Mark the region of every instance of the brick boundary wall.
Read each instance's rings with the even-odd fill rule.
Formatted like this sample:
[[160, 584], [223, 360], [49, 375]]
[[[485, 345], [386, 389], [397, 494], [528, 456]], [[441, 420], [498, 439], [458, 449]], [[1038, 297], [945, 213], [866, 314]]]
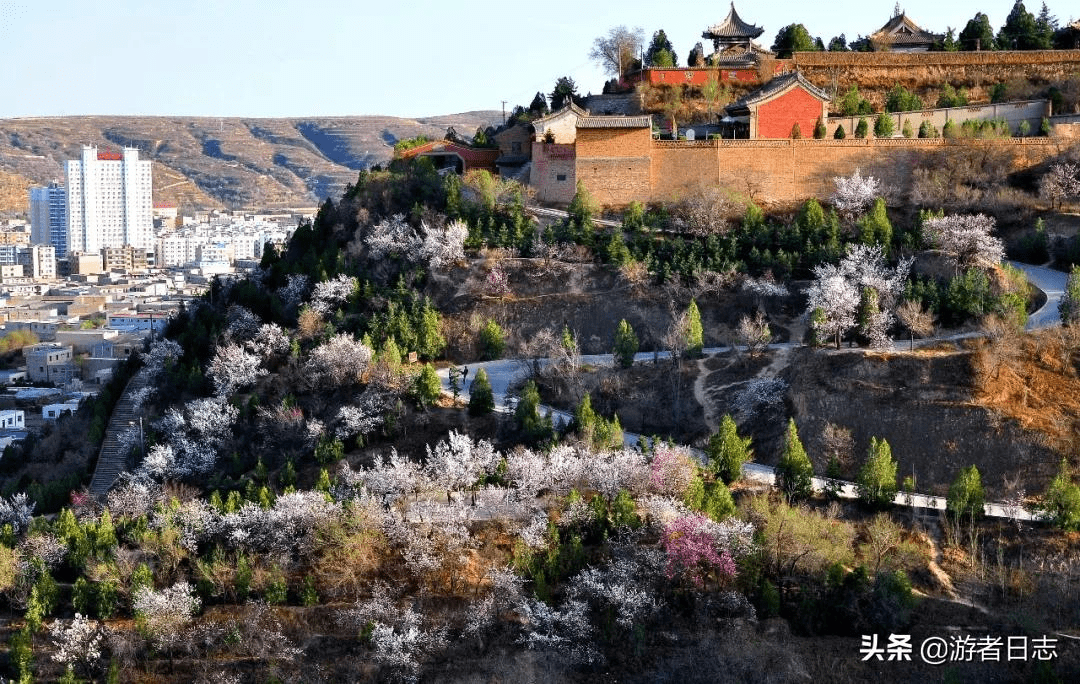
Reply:
[[915, 169], [933, 162], [932, 155], [945, 154], [951, 149], [995, 148], [1010, 156], [1009, 165], [1015, 171], [1039, 165], [1074, 143], [1065, 138], [1018, 138], [995, 140], [898, 139], [648, 141], [648, 145], [590, 156], [578, 155], [577, 177], [602, 205], [621, 206], [633, 201], [674, 201], [705, 186], [719, 186], [760, 203], [784, 206], [797, 204], [811, 197], [826, 197], [834, 191], [833, 177], [850, 175], [857, 169], [881, 179], [884, 186], [899, 192], [907, 192]]
[[1080, 67], [1080, 50], [1034, 50], [1030, 51], [986, 51], [902, 53], [896, 52], [795, 52], [790, 60], [784, 60], [794, 68], [828, 67], [833, 66], [850, 66], [862, 68], [883, 67], [915, 67], [932, 65], [951, 66], [990, 65], [1073, 64]]

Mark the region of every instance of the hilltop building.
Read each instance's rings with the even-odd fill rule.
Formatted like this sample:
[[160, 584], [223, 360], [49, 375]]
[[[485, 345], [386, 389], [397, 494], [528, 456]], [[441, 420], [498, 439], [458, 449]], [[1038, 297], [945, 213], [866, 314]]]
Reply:
[[793, 137], [794, 126], [798, 125], [802, 137], [811, 137], [817, 120], [826, 121], [828, 114], [827, 105], [830, 99], [826, 93], [808, 81], [800, 72], [796, 71], [774, 78], [760, 88], [724, 108], [727, 115], [721, 122], [731, 127], [731, 135], [725, 137], [758, 139], [763, 138], [780, 139]]
[[56, 256], [62, 258], [67, 255], [67, 202], [66, 187], [55, 182], [46, 187], [35, 187], [30, 189], [30, 199], [31, 243], [37, 245], [50, 245], [54, 248]]
[[702, 33], [702, 37], [713, 42], [714, 52], [709, 62], [714, 66], [733, 67], [756, 66], [762, 56], [770, 56], [771, 54], [752, 41], [757, 38], [764, 32], [763, 28], [743, 21], [737, 13], [732, 2], [728, 16], [719, 23], [709, 27]]
[[80, 160], [70, 160], [65, 163], [67, 195], [67, 252], [97, 252], [103, 248], [131, 246], [147, 250], [154, 250], [154, 239], [152, 206], [152, 161], [140, 160], [137, 148], [125, 148], [122, 153], [100, 152], [94, 146], [84, 146]]
[[877, 31], [870, 35], [868, 39], [870, 45], [874, 51], [909, 52], [926, 52], [932, 50], [934, 45], [944, 37], [925, 31], [909, 18], [897, 6], [893, 17]]

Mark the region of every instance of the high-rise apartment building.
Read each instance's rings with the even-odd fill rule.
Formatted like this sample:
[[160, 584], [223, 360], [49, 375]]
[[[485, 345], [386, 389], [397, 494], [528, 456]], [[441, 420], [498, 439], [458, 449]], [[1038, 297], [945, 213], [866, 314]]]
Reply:
[[35, 187], [30, 189], [31, 243], [37, 245], [52, 245], [58, 258], [67, 255], [68, 226], [67, 221], [66, 188], [54, 182], [46, 187]]
[[122, 153], [100, 152], [94, 146], [84, 146], [80, 160], [70, 160], [65, 163], [67, 196], [68, 252], [96, 252], [106, 247], [132, 246], [144, 249], [154, 249], [154, 242], [152, 204], [152, 161], [139, 160], [138, 149], [125, 148]]

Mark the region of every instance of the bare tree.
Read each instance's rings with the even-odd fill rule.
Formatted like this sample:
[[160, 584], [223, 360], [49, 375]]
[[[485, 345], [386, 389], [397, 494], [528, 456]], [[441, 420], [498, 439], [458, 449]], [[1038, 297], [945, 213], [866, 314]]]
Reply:
[[674, 208], [675, 225], [679, 229], [695, 236], [704, 237], [715, 234], [723, 234], [728, 230], [730, 217], [734, 214], [736, 206], [727, 192], [716, 186], [702, 185], [683, 198]]
[[905, 300], [896, 310], [897, 319], [910, 331], [910, 349], [913, 349], [913, 342], [914, 336], [925, 337], [933, 333], [933, 314], [922, 307], [921, 303], [911, 300]]
[[772, 338], [768, 323], [763, 312], [759, 309], [753, 318], [746, 315], [742, 316], [736, 329], [736, 334], [740, 342], [745, 345], [750, 356], [756, 356], [760, 354], [766, 349]]
[[630, 29], [622, 24], [609, 30], [607, 35], [596, 38], [589, 56], [599, 64], [606, 72], [615, 76], [621, 81], [640, 52], [644, 42], [644, 31], [639, 27]]

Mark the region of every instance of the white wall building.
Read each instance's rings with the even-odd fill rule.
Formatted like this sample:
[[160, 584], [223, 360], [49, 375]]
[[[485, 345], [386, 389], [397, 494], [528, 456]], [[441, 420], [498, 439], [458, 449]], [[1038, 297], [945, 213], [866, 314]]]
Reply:
[[0, 429], [6, 430], [25, 429], [25, 420], [24, 411], [20, 410], [11, 409], [0, 411]]
[[66, 257], [68, 233], [66, 187], [52, 182], [48, 187], [36, 187], [30, 189], [31, 243], [35, 245], [51, 245], [55, 250], [56, 257]]
[[139, 160], [137, 148], [125, 148], [122, 153], [99, 152], [95, 146], [84, 146], [80, 160], [70, 160], [65, 163], [67, 197], [68, 251], [96, 252], [105, 247], [133, 246], [144, 249], [154, 249], [152, 190], [152, 161]]

